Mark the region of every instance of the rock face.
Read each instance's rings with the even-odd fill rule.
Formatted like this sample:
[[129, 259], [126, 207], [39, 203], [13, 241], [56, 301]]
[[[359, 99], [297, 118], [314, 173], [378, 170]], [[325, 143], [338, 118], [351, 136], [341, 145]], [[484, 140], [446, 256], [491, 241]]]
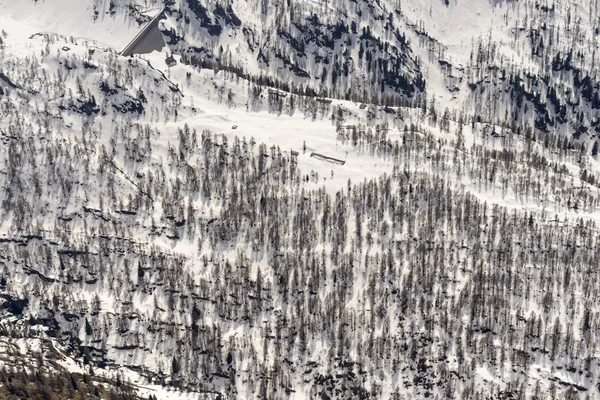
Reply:
[[161, 51], [166, 45], [162, 35], [159, 29], [159, 24], [160, 20], [164, 15], [164, 9], [163, 9], [157, 13], [155, 17], [143, 27], [139, 33], [126, 47], [120, 54], [126, 57], [136, 54], [148, 54], [154, 51]]

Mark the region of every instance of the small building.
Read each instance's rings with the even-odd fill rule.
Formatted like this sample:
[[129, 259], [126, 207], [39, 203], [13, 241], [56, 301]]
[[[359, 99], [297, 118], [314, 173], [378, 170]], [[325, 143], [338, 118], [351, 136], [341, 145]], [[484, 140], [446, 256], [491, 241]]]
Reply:
[[285, 98], [287, 97], [287, 93], [281, 92], [273, 89], [269, 89], [269, 95], [275, 96], [281, 98]]
[[168, 67], [172, 67], [176, 65], [177, 63], [173, 55], [171, 54], [166, 57], [165, 62]]
[[312, 152], [309, 156], [319, 160], [335, 164], [341, 165], [345, 165], [346, 161], [332, 157], [321, 154], [320, 153]]

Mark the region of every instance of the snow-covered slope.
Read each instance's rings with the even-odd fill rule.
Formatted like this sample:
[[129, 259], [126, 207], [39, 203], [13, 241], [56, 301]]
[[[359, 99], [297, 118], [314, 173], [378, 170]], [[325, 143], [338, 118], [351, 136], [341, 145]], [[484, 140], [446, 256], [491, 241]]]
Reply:
[[380, 104], [421, 106], [432, 101], [441, 110], [464, 109], [484, 121], [516, 129], [530, 127], [544, 133], [587, 139], [597, 134], [599, 102], [595, 82], [597, 74], [598, 19], [595, 4], [573, 0], [509, 2], [484, 0], [422, 1], [348, 1], [319, 2], [266, 0], [224, 3], [199, 0], [181, 0], [167, 3], [167, 18], [161, 26], [172, 51], [183, 56], [184, 62], [208, 68], [224, 69], [260, 83], [298, 93], [312, 93], [346, 100], [375, 102]]
[[99, 0], [80, 1], [62, 0], [22, 0], [18, 1], [0, 1], [0, 17], [3, 18], [2, 25], [16, 25], [20, 34], [29, 31], [33, 34], [38, 33], [50, 33], [69, 38], [83, 39], [121, 50], [138, 32], [141, 26], [151, 18], [161, 6], [161, 2], [149, 0], [142, 1], [130, 0], [111, 1]]
[[[0, 185], [0, 341], [30, 342], [29, 353], [42, 352], [44, 342], [59, 350], [61, 369], [127, 379], [145, 396], [164, 398], [462, 398], [598, 398], [598, 278], [599, 165], [594, 150], [595, 56], [549, 57], [567, 48], [570, 34], [592, 49], [595, 18], [587, 20], [575, 1], [553, 3], [465, 1], [296, 2], [150, 2], [49, 0], [13, 2], [0, 0]], [[169, 46], [164, 52], [126, 58], [117, 54], [162, 5], [167, 15], [160, 25]], [[415, 86], [412, 92], [388, 84], [378, 61], [402, 64], [392, 76]], [[346, 79], [332, 81], [336, 62], [354, 60]], [[547, 53], [532, 54], [529, 37], [536, 29]], [[553, 94], [568, 105], [564, 123], [550, 100]], [[22, 357], [25, 368], [34, 368], [34, 356]], [[375, 69], [365, 64], [369, 48]], [[330, 97], [315, 97], [308, 88]], [[177, 63], [165, 63], [170, 52]]]
[[393, 9], [383, 2], [330, 2], [282, 1], [278, 0], [237, 2], [213, 2], [190, 0], [168, 3], [167, 20], [164, 25], [164, 33], [169, 36], [169, 43], [173, 51], [184, 56], [187, 63], [213, 68], [225, 68], [252, 79], [298, 93], [316, 93], [322, 96], [390, 104], [406, 104], [422, 102], [425, 84], [419, 63]]

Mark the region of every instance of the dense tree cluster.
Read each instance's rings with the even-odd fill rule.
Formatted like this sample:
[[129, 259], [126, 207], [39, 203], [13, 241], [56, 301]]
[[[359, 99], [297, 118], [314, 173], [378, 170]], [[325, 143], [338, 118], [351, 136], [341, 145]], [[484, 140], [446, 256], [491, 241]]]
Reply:
[[[342, 141], [350, 141], [359, 150], [394, 159], [394, 170], [376, 179], [353, 183], [335, 193], [319, 187], [322, 177], [301, 172], [288, 152], [243, 138], [232, 140], [183, 127], [161, 164], [148, 162], [153, 144], [142, 137], [156, 134], [124, 130], [102, 154], [79, 151], [77, 142], [69, 145], [90, 168], [84, 180], [99, 183], [79, 190], [96, 192], [97, 204], [57, 218], [53, 230], [41, 229], [28, 210], [7, 209], [5, 213], [31, 222], [14, 225], [14, 238], [3, 243], [2, 275], [10, 292], [20, 293], [12, 271], [21, 268], [29, 277], [28, 298], [37, 300], [38, 317], [62, 321], [50, 334], [70, 336], [81, 355], [101, 365], [133, 353], [157, 359], [158, 371], [144, 371], [156, 381], [233, 395], [240, 391], [285, 399], [298, 384], [297, 371], [315, 394], [381, 397], [391, 381], [398, 379], [396, 390], [417, 396], [436, 393], [469, 398], [479, 391], [468, 384], [479, 367], [498, 373], [508, 364], [516, 373], [508, 386], [498, 385], [496, 391], [520, 392], [532, 364], [572, 370], [578, 381], [593, 382], [598, 318], [596, 303], [597, 228], [592, 221], [562, 219], [546, 212], [525, 212], [485, 203], [459, 183], [453, 185], [449, 175], [464, 176], [491, 191], [510, 191], [526, 199], [555, 194], [551, 202], [563, 207], [558, 194], [586, 209], [597, 209], [597, 194], [585, 193], [559, 165], [553, 167], [532, 149], [491, 153], [475, 145], [468, 151], [408, 128], [397, 141], [386, 139], [382, 127], [356, 127], [338, 132]], [[39, 160], [39, 150], [19, 149], [21, 162], [5, 180], [6, 184], [20, 180], [34, 158], [45, 171], [39, 186], [56, 194], [63, 204], [70, 198], [92, 198], [69, 191], [67, 182], [57, 185], [55, 176], [77, 176], [69, 156], [58, 156], [60, 143], [47, 142], [45, 154], [58, 154]], [[192, 256], [167, 252], [142, 238], [195, 244]], [[322, 346], [329, 349], [326, 363], [315, 351]], [[235, 326], [244, 326], [239, 335], [222, 337]], [[18, 193], [26, 200], [35, 193], [23, 187]], [[145, 174], [130, 173], [144, 164]], [[114, 301], [114, 314], [105, 307]], [[69, 226], [80, 226], [78, 235]]]
[[[472, 48], [468, 68], [460, 71], [455, 68], [452, 72], [465, 78], [469, 88], [471, 101], [474, 106], [485, 104], [481, 117], [487, 121], [513, 128], [516, 123], [521, 129], [528, 126], [542, 132], [554, 135], [558, 132], [577, 139], [597, 136], [600, 131], [600, 95], [598, 91], [597, 58], [595, 38], [600, 28], [598, 24], [599, 9], [596, 1], [587, 2], [586, 13], [579, 12], [571, 1], [554, 1], [550, 2], [528, 1], [509, 5], [504, 11], [504, 21], [512, 36], [510, 47], [522, 57], [522, 61], [517, 63], [508, 59], [490, 33], [487, 37], [480, 37]], [[513, 12], [525, 12], [525, 18], [509, 18]], [[535, 69], [530, 68], [532, 64], [536, 65]]]
[[[320, 76], [325, 93], [315, 90], [313, 70], [302, 85], [282, 84], [284, 76], [252, 76], [235, 66], [226, 49], [216, 58], [185, 54], [184, 61], [202, 68], [216, 68], [210, 79], [187, 66], [187, 85], [205, 77], [204, 94], [226, 109], [245, 105], [247, 112], [269, 111], [274, 119], [299, 112], [311, 120], [330, 119], [332, 137], [356, 158], [369, 157], [384, 168], [376, 177], [352, 179], [340, 187], [330, 185], [330, 176], [305, 168], [306, 148], [289, 150], [246, 137], [211, 132], [180, 121], [182, 114], [197, 122], [193, 100], [184, 108], [181, 88], [140, 58], [124, 59], [109, 51], [92, 56], [62, 49], [61, 38], [46, 34], [42, 51], [21, 58], [10, 54], [0, 60], [0, 165], [0, 227], [0, 337], [68, 343], [70, 354], [96, 369], [128, 366], [151, 382], [196, 391], [208, 398], [288, 398], [297, 391], [315, 398], [577, 398], [577, 394], [595, 396], [600, 372], [596, 348], [600, 335], [600, 310], [598, 306], [598, 228], [594, 217], [599, 211], [600, 179], [596, 165], [598, 145], [556, 128], [576, 115], [593, 124], [595, 88], [577, 69], [585, 66], [567, 54], [548, 59], [546, 75], [530, 76], [523, 70], [488, 67], [496, 59], [493, 41], [481, 42], [464, 72], [470, 88], [467, 104], [490, 103], [489, 111], [471, 112], [468, 107], [440, 112], [436, 101], [414, 101], [425, 81], [412, 80], [413, 100], [408, 89], [392, 95], [398, 69], [419, 64], [399, 55], [408, 52], [408, 40], [395, 30], [395, 14], [382, 13], [386, 6], [375, 2], [373, 28], [320, 20], [297, 5], [285, 20], [286, 28], [270, 32], [286, 40], [267, 55], [255, 47], [266, 63], [279, 59], [287, 68], [306, 68], [285, 58], [291, 48], [306, 55], [315, 44], [326, 52], [319, 64], [338, 63]], [[2, 389], [17, 397], [94, 395], [84, 377], [36, 375], [21, 365], [5, 369]], [[198, 21], [181, 21], [181, 25], [198, 23], [215, 37], [226, 27], [244, 29], [232, 5], [215, 3], [212, 11], [199, 2], [186, 2]], [[357, 64], [373, 78], [348, 95], [341, 70], [353, 66], [334, 54], [342, 42], [359, 52]], [[590, 114], [570, 103], [566, 110], [552, 79], [566, 79], [569, 73]], [[421, 43], [439, 63], [443, 49], [416, 23]], [[356, 106], [323, 98], [319, 94], [383, 104]], [[557, 13], [555, 6], [526, 5], [537, 13]], [[506, 110], [493, 93], [511, 93]], [[375, 33], [386, 25], [390, 41]], [[489, 90], [492, 81], [500, 82], [498, 92]], [[356, 8], [364, 13], [369, 4], [359, 2]], [[35, 382], [42, 381], [50, 394], [46, 395]], [[307, 37], [300, 43], [296, 30]]]
[[[413, 53], [409, 41], [403, 32], [400, 11], [383, 2], [360, 2], [332, 4], [333, 10], [325, 3], [319, 5], [300, 1], [263, 0], [242, 4], [189, 0], [172, 3], [167, 10], [177, 19], [177, 27], [163, 31], [168, 36], [171, 48], [181, 55], [183, 62], [199, 67], [231, 71], [247, 79], [295, 93], [308, 94], [389, 105], [424, 101], [425, 81], [418, 58]], [[246, 17], [239, 17], [240, 12], [262, 15], [261, 29]], [[248, 69], [248, 59], [239, 55], [247, 53], [259, 70], [254, 72]], [[192, 34], [203, 46], [191, 46], [184, 38]], [[237, 37], [239, 42], [237, 49], [229, 43], [227, 37]], [[199, 37], [193, 32], [207, 32]], [[265, 19], [266, 14], [274, 17]]]
[[[86, 373], [69, 373], [60, 363], [64, 357], [50, 340], [26, 339], [31, 332], [25, 334], [23, 330], [7, 324], [1, 324], [0, 347], [2, 351], [0, 358], [0, 397], [5, 400], [30, 399], [58, 400], [68, 398], [89, 399], [124, 400], [139, 400], [148, 398], [138, 396], [132, 386], [123, 379], [122, 375], [118, 374], [113, 378], [95, 375], [93, 367], [88, 368]], [[152, 395], [147, 399], [154, 400]]]

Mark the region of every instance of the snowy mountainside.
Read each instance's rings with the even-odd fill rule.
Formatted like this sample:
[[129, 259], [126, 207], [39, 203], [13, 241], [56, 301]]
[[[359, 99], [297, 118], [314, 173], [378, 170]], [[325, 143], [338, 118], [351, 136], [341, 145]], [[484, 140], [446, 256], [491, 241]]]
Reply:
[[439, 62], [445, 72], [446, 85], [457, 99], [463, 101], [481, 120], [506, 126], [521, 133], [526, 129], [538, 130], [543, 136], [550, 135], [552, 141], [566, 137], [588, 140], [598, 135], [598, 105], [597, 84], [598, 64], [596, 50], [598, 46], [598, 9], [596, 1], [562, 1], [489, 2], [485, 1], [471, 2], [475, 11], [466, 13], [457, 24], [444, 22], [439, 13], [447, 13], [456, 18], [463, 8], [460, 2], [451, 2], [447, 9], [434, 8], [432, 19], [419, 20], [418, 8], [405, 7], [406, 13], [421, 22], [421, 29], [442, 43]]
[[[406, 47], [397, 55], [423, 74], [425, 101], [403, 101], [401, 107], [357, 103], [334, 91], [351, 86], [324, 84], [333, 98], [302, 96], [251, 76], [257, 72], [287, 82], [293, 69], [271, 69], [259, 64], [244, 71], [212, 65], [190, 65], [192, 47], [211, 49], [207, 43], [223, 44], [228, 32], [251, 24], [252, 3], [170, 3], [162, 27], [170, 48], [144, 56], [121, 57], [122, 41], [138, 23], [129, 11], [155, 9], [160, 3], [82, 2], [70, 12], [90, 25], [71, 28], [35, 15], [36, 6], [48, 12], [68, 2], [47, 0], [21, 7], [1, 0], [0, 97], [0, 329], [1, 342], [29, 348], [22, 364], [31, 369], [45, 348], [58, 348], [60, 368], [127, 380], [144, 396], [163, 398], [539, 398], [600, 398], [597, 342], [599, 337], [598, 274], [599, 165], [592, 148], [593, 131], [577, 137], [568, 131], [547, 132], [532, 123], [540, 114], [535, 106], [508, 125], [502, 114], [515, 109], [490, 112], [478, 102], [486, 96], [510, 97], [487, 74], [474, 91], [469, 85], [488, 67], [486, 57], [473, 65], [466, 49], [479, 49], [477, 37], [487, 30], [484, 21], [510, 20], [488, 40], [503, 51], [490, 51], [489, 62], [518, 48], [500, 38], [511, 32], [514, 17], [538, 9], [533, 2], [473, 2], [473, 11], [486, 17], [462, 38], [443, 17], [463, 14], [475, 21], [462, 2], [357, 3], [349, 17], [388, 8], [405, 24]], [[372, 77], [378, 89], [356, 84], [376, 101], [383, 77], [355, 71], [357, 82]], [[308, 42], [328, 40], [326, 12]], [[277, 53], [273, 35], [257, 38], [265, 52]], [[566, 2], [555, 2], [557, 25], [568, 15]], [[265, 1], [263, 18], [274, 21], [281, 16]], [[311, 52], [303, 61], [308, 71], [318, 71]], [[372, 32], [380, 36], [383, 20], [373, 17]], [[247, 43], [233, 39], [251, 64]], [[294, 32], [298, 17], [283, 15]], [[177, 64], [166, 65], [167, 52], [174, 52]], [[445, 85], [460, 71], [455, 90]], [[547, 84], [566, 79], [558, 70]], [[333, 2], [328, 5], [341, 10], [347, 2]], [[539, 101], [525, 96], [521, 107]], [[591, 120], [594, 111], [586, 109], [583, 120]], [[316, 85], [312, 74], [301, 84]], [[519, 33], [514, 43], [528, 44]], [[537, 67], [537, 58], [521, 56]], [[591, 75], [595, 69], [578, 64]], [[289, 14], [307, 12], [301, 6]], [[510, 65], [526, 64], [517, 58]]]
[[483, 0], [428, 1], [342, 1], [326, 2], [286, 1], [209, 2], [202, 0], [167, 2], [167, 18], [163, 26], [170, 50], [183, 56], [184, 62], [208, 68], [226, 69], [256, 82], [298, 93], [314, 93], [327, 97], [392, 105], [436, 105], [442, 113], [446, 107], [477, 115], [479, 120], [522, 131], [529, 128], [561, 139], [565, 136], [588, 140], [598, 134], [598, 97], [594, 82], [597, 76], [598, 10], [594, 2], [568, 0], [503, 2]]
[[50, 33], [70, 37], [86, 39], [90, 41], [96, 41], [99, 45], [106, 46], [120, 50], [136, 35], [140, 27], [152, 17], [161, 6], [160, 1], [143, 0], [145, 1], [131, 0], [108, 1], [102, 0], [79, 1], [61, 0], [24, 0], [20, 1], [0, 1], [0, 17], [5, 17], [4, 23], [16, 23], [23, 31], [33, 27], [35, 33]]
[[[425, 81], [418, 62], [391, 9], [379, 2], [344, 2], [321, 3], [273, 0], [223, 3], [189, 0], [168, 3], [168, 19], [164, 33], [169, 36], [169, 47], [175, 52], [184, 56], [186, 62], [209, 67], [226, 68], [292, 92], [315, 93], [321, 96], [393, 104], [420, 102], [425, 88]], [[364, 20], [357, 19], [356, 15], [364, 15]]]

